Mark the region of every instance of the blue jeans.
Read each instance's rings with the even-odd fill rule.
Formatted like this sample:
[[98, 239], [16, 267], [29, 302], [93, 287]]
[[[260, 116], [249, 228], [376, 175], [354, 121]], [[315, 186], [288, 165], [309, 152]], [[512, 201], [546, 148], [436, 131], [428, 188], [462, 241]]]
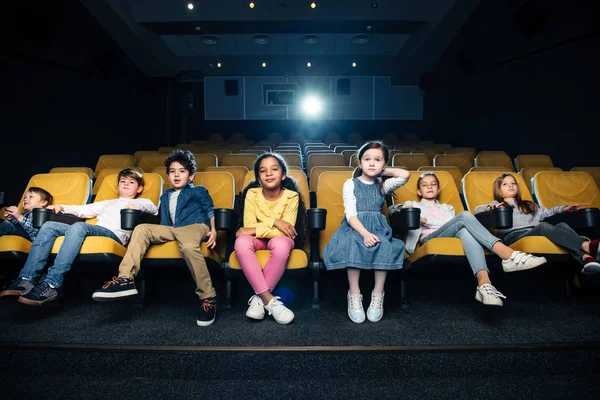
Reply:
[[78, 255], [84, 241], [87, 236], [98, 236], [111, 238], [121, 244], [120, 240], [113, 232], [106, 228], [81, 222], [70, 225], [60, 222], [50, 221], [43, 224], [31, 248], [29, 255], [25, 264], [18, 277], [33, 280], [38, 278], [45, 267], [55, 241], [58, 236], [65, 236], [63, 243], [57, 255], [53, 266], [50, 267], [46, 276], [42, 279], [57, 289], [62, 285], [64, 274], [70, 270], [73, 262]]
[[457, 216], [423, 239], [422, 244], [434, 238], [452, 238], [456, 237], [461, 240], [466, 256], [474, 274], [481, 270], [489, 271], [485, 258], [484, 247], [490, 251], [496, 242], [497, 243], [500, 239], [492, 235], [471, 213], [464, 211]]
[[30, 237], [25, 230], [20, 224], [14, 225], [7, 221], [3, 221], [0, 224], [0, 237], [6, 235], [14, 235], [19, 236], [31, 241]]

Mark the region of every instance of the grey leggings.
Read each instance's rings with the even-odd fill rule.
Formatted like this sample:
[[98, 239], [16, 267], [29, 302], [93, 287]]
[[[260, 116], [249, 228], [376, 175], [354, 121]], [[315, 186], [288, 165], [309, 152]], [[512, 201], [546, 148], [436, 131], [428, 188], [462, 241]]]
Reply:
[[533, 236], [543, 236], [547, 238], [552, 242], [568, 250], [569, 252], [576, 260], [581, 262], [581, 258], [584, 253], [581, 247], [585, 240], [585, 239], [581, 237], [567, 224], [562, 222], [555, 225], [550, 224], [546, 222], [542, 222], [532, 228], [528, 228], [518, 229], [507, 234], [503, 240], [506, 245], [509, 246], [524, 237]]

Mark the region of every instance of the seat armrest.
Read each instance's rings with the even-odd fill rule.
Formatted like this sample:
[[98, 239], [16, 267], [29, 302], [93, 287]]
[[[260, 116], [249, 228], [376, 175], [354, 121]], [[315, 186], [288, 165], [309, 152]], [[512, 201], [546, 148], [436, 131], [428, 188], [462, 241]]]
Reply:
[[585, 208], [575, 211], [564, 212], [545, 218], [543, 221], [554, 225], [563, 222], [575, 229], [594, 228], [600, 226], [599, 219], [600, 221], [600, 210], [597, 208]]
[[235, 224], [234, 212], [233, 209], [223, 208], [218, 208], [214, 210], [215, 224], [215, 228], [218, 230], [231, 230], [234, 228]]
[[142, 224], [159, 224], [160, 220], [158, 216], [150, 213], [143, 212], [137, 209], [122, 209], [120, 213], [121, 215], [121, 229], [126, 230], [133, 230], [137, 225]]
[[311, 208], [307, 210], [308, 221], [308, 225], [310, 230], [321, 230], [325, 229], [326, 225], [326, 218], [327, 210], [323, 208]]
[[72, 214], [60, 213], [56, 214], [53, 210], [44, 208], [35, 208], [32, 212], [32, 226], [37, 229], [40, 229], [43, 224], [48, 221], [52, 221], [59, 222], [71, 225], [78, 222], [82, 222], [85, 220]]

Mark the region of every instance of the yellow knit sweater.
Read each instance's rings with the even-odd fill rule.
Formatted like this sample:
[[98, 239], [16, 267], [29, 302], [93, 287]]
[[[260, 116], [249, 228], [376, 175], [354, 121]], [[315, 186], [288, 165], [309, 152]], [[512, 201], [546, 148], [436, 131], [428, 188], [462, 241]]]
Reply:
[[271, 238], [285, 235], [273, 226], [275, 220], [281, 219], [295, 226], [298, 211], [299, 201], [298, 193], [291, 190], [284, 189], [282, 196], [277, 201], [269, 201], [264, 198], [262, 192], [262, 188], [254, 188], [248, 190], [245, 200], [244, 211], [244, 227], [251, 228], [256, 228], [256, 238]]

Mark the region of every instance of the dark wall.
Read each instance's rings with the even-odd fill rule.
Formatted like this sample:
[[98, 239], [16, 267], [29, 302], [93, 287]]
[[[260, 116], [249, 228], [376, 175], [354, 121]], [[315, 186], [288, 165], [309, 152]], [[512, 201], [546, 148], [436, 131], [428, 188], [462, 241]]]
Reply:
[[584, 1], [563, 2], [555, 1], [540, 1], [534, 2], [512, 1], [508, 2], [484, 2], [476, 11], [431, 73], [422, 78], [425, 91], [425, 125], [435, 141], [475, 147], [479, 150], [504, 150], [513, 158], [519, 154], [544, 153], [551, 156], [556, 166], [567, 169], [577, 165], [600, 165], [598, 158], [598, 114], [600, 79], [600, 61], [597, 55], [600, 48], [598, 2]]
[[54, 166], [88, 166], [94, 169], [99, 155], [113, 153], [132, 153], [136, 150], [155, 149], [165, 143], [167, 96], [168, 82], [151, 80], [143, 76], [106, 33], [77, 1], [70, 0], [62, 2], [44, 2], [31, 8], [23, 4], [9, 7], [6, 20], [13, 22], [12, 26], [5, 26], [13, 35], [4, 34], [0, 54], [0, 68], [3, 78], [0, 82], [1, 115], [0, 124], [3, 140], [3, 155], [0, 159], [0, 191], [5, 191], [11, 204], [17, 201], [32, 174], [48, 172]]

